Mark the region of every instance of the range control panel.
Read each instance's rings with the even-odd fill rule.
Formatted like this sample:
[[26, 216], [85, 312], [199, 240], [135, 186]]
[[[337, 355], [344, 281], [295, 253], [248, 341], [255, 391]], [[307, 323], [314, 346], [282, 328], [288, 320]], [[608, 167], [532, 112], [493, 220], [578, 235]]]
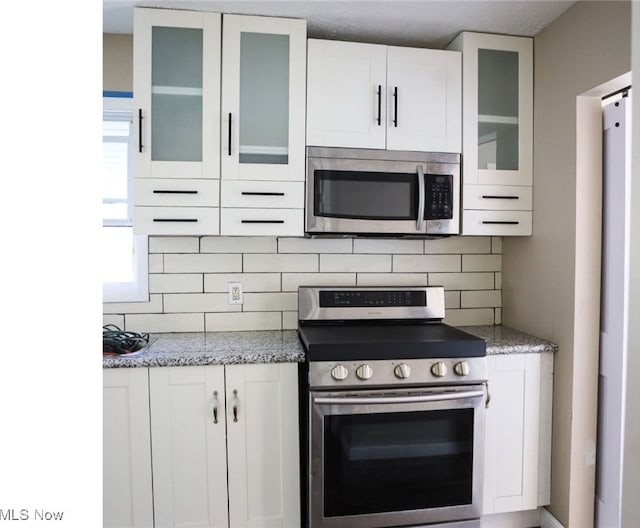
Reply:
[[425, 291], [413, 290], [406, 291], [390, 290], [369, 290], [365, 291], [351, 290], [324, 290], [319, 292], [319, 299], [320, 307], [402, 307], [423, 306], [427, 306], [427, 297]]
[[487, 366], [486, 357], [476, 357], [472, 358], [438, 358], [356, 361], [320, 362], [309, 362], [309, 385], [313, 388], [324, 388], [345, 387], [354, 388], [366, 386], [435, 385], [450, 385], [485, 382], [487, 378]]

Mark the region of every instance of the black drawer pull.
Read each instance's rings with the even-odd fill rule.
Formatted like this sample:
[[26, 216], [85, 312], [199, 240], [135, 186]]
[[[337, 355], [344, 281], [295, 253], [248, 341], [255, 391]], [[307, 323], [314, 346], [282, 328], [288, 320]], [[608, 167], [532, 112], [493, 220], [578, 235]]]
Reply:
[[482, 224], [487, 224], [506, 225], [518, 225], [520, 221], [482, 221]]
[[382, 86], [378, 84], [377, 95], [377, 117], [376, 121], [378, 126], [381, 126], [381, 106], [382, 90]]
[[247, 196], [285, 196], [285, 192], [259, 192], [247, 191], [243, 191], [240, 195]]
[[165, 218], [155, 218], [154, 217], [153, 222], [174, 222], [189, 223], [198, 222], [198, 219], [192, 218], [181, 219]]
[[156, 194], [198, 194], [198, 190], [155, 190], [154, 188], [153, 193]]
[[520, 198], [519, 196], [513, 196], [505, 195], [507, 196], [497, 195], [482, 195], [483, 200], [484, 199], [499, 199], [512, 200], [516, 200]]
[[241, 220], [241, 223], [246, 224], [284, 224], [284, 220]]

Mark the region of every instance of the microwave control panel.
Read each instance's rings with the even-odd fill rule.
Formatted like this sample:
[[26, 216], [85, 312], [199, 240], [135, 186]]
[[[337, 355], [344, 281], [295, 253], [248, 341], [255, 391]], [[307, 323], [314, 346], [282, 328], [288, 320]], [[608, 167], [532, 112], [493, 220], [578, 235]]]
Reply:
[[425, 220], [453, 219], [453, 175], [436, 175], [430, 174], [426, 176], [426, 193]]

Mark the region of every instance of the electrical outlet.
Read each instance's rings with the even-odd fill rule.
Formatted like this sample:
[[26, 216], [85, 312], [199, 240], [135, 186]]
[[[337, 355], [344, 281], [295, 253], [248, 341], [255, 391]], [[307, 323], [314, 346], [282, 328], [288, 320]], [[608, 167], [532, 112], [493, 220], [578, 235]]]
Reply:
[[229, 304], [243, 304], [243, 295], [242, 282], [228, 282], [229, 291], [228, 289], [229, 299]]

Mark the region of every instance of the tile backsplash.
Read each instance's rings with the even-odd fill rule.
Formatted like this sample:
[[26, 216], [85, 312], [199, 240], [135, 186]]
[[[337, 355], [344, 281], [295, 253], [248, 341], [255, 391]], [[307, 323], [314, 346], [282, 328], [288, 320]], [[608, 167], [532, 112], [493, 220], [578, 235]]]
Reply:
[[[132, 303], [103, 303], [104, 324], [112, 323], [128, 330], [155, 333], [248, 330], [296, 329], [297, 324], [297, 289], [299, 285], [374, 286], [385, 285], [443, 285], [446, 293], [446, 323], [456, 326], [494, 324], [501, 323], [502, 238], [498, 237], [452, 237], [433, 240], [318, 238], [232, 237], [184, 237], [149, 237], [149, 301]], [[230, 305], [228, 299], [228, 282], [242, 282], [245, 302], [241, 305]]]

